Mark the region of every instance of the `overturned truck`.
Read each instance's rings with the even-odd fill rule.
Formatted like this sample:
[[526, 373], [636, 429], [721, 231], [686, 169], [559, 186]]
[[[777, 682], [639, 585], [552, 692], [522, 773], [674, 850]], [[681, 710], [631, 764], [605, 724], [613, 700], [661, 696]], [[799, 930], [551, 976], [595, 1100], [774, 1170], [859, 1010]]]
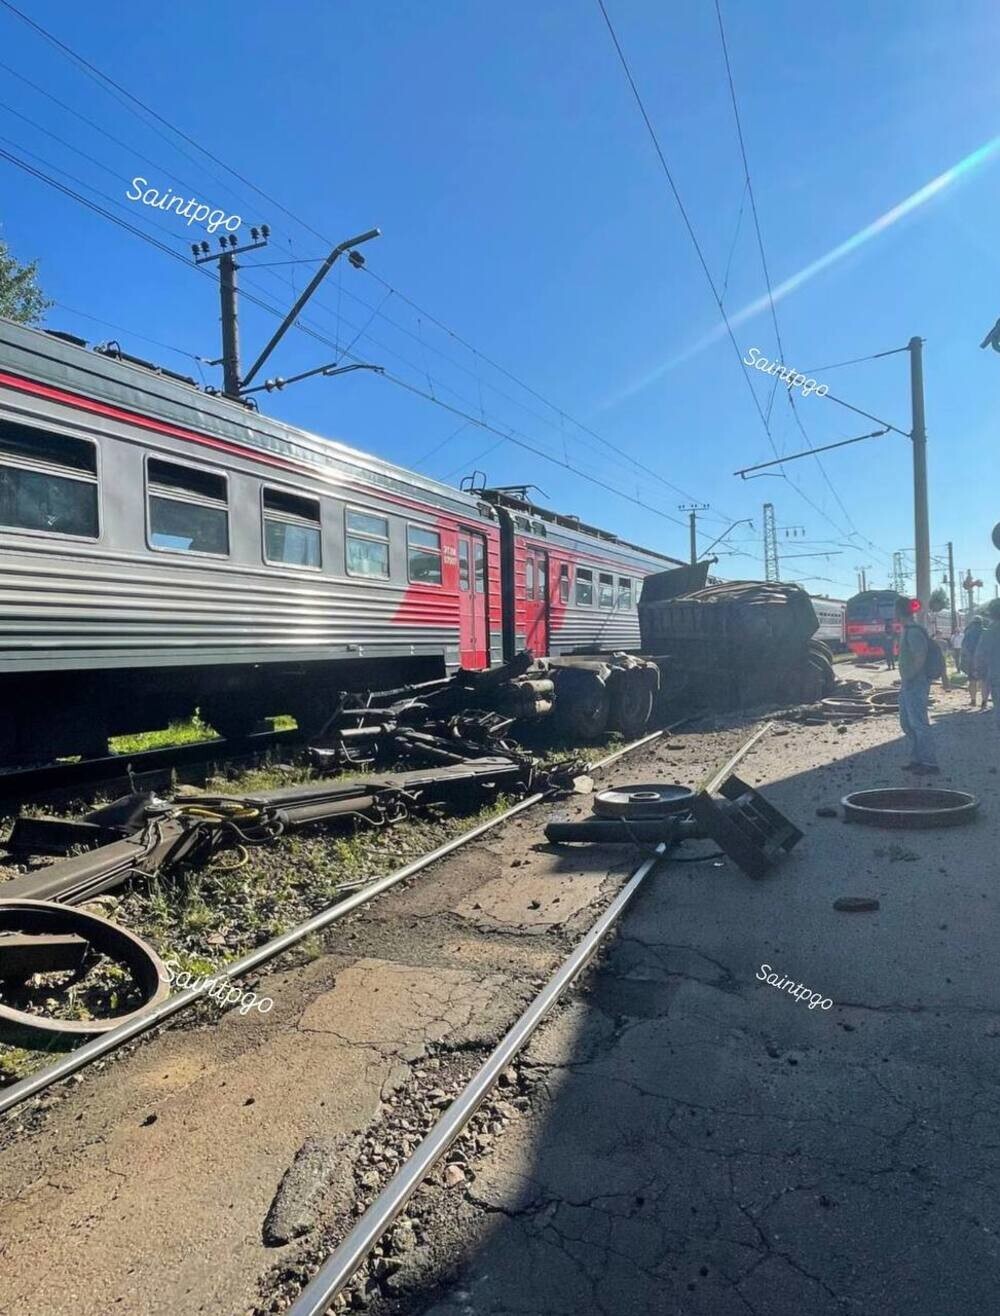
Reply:
[[642, 654], [592, 651], [535, 659], [529, 650], [487, 671], [467, 671], [419, 685], [359, 694], [344, 692], [314, 747], [329, 766], [403, 756], [436, 763], [464, 761], [470, 754], [512, 751], [507, 732], [513, 726], [551, 717], [555, 729], [570, 743], [589, 744], [609, 730], [637, 738], [659, 711], [731, 710], [775, 703], [812, 703], [831, 692], [835, 682], [830, 649], [814, 638], [819, 624], [809, 597], [799, 586], [746, 582], [707, 585], [707, 563], [646, 576], [639, 605]]
[[831, 650], [815, 637], [819, 624], [809, 595], [799, 586], [752, 581], [707, 584], [707, 563], [648, 576], [638, 605], [642, 648], [661, 668], [663, 690], [670, 702], [731, 711], [772, 703], [793, 704], [812, 702], [833, 691], [835, 680]]

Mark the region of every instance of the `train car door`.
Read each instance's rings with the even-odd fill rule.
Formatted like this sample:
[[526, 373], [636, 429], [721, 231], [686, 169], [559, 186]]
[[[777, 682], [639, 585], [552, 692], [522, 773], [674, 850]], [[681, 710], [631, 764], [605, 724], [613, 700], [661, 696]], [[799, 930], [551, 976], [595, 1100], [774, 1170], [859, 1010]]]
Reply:
[[468, 669], [480, 669], [486, 667], [489, 661], [485, 541], [482, 535], [469, 531], [459, 531], [457, 535], [459, 604], [459, 656], [461, 665]]
[[528, 546], [525, 551], [525, 628], [526, 646], [536, 657], [548, 654], [549, 636], [549, 584], [548, 553], [544, 549]]

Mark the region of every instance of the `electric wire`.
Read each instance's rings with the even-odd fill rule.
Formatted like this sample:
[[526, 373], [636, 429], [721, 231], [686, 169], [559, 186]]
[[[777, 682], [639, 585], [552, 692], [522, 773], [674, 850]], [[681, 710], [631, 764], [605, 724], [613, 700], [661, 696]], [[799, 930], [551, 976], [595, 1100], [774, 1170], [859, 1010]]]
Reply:
[[[740, 363], [741, 371], [775, 457], [781, 457], [748, 372], [744, 370], [742, 356], [731, 325], [693, 226], [674, 179], [622, 47], [603, 0], [596, 0], [609, 33], [620, 63], [677, 206], [705, 277], [724, 323], [728, 337]], [[793, 481], [786, 474], [782, 473], [788, 484], [810, 506], [841, 533], [848, 534]]]
[[[745, 141], [721, 9], [720, 0], [715, 0], [715, 8], [732, 107], [755, 235], [767, 292], [770, 313], [781, 361], [786, 359], [773, 295], [773, 291], [752, 181]], [[817, 454], [815, 460], [824, 480], [856, 537], [862, 539], [872, 551], [884, 552], [858, 531], [849, 511], [832, 481], [821, 458]], [[799, 414], [791, 388], [787, 392], [788, 401], [797, 426], [808, 448], [812, 448], [813, 444]]]
[[[471, 424], [488, 431], [552, 464], [571, 472], [578, 477], [682, 528], [684, 522], [610, 484], [535, 446], [516, 430], [505, 431], [436, 397], [388, 371], [379, 374], [398, 386], [447, 410]], [[122, 219], [1, 147], [0, 156], [32, 175], [183, 263], [185, 267], [213, 278], [202, 266], [192, 264], [187, 258], [129, 222]], [[357, 363], [363, 362], [315, 329], [299, 320], [295, 326]], [[249, 300], [279, 318], [284, 318], [282, 312], [259, 297], [244, 293]]]
[[[179, 128], [110, 76], [79, 54], [36, 21], [25, 14], [8, 0], [0, 0], [0, 4], [83, 69], [86, 74], [100, 85], [121, 104], [122, 97], [167, 128], [235, 177], [286, 215], [321, 240], [327, 241], [320, 233], [247, 177], [218, 157], [201, 143]], [[675, 485], [660, 474], [609, 441], [565, 412], [508, 371], [488, 358], [445, 326], [434, 317], [429, 317], [436, 326], [454, 338], [469, 350], [531, 394], [586, 432], [597, 438], [602, 444], [606, 444], [618, 456], [631, 463], [648, 475], [660, 481], [673, 490], [687, 498], [695, 498], [691, 494]], [[154, 131], [176, 150], [180, 148], [154, 126]], [[236, 195], [231, 189], [214, 175], [209, 175], [232, 196]], [[197, 161], [187, 152], [182, 150], [183, 155], [197, 165]], [[417, 310], [415, 303], [406, 297], [408, 303]], [[323, 303], [314, 298], [314, 303], [323, 308]], [[287, 262], [272, 262], [268, 265], [275, 266]], [[399, 325], [395, 326], [404, 333], [409, 332]], [[508, 399], [518, 405], [522, 405], [514, 399]], [[362, 302], [370, 310], [370, 304]], [[461, 368], [460, 363], [452, 362]], [[429, 372], [425, 372], [429, 381]], [[487, 385], [497, 391], [493, 385]], [[434, 392], [433, 383], [430, 391]], [[350, 297], [355, 295], [347, 292]], [[262, 264], [259, 268], [267, 267]], [[422, 347], [427, 346], [421, 342]]]

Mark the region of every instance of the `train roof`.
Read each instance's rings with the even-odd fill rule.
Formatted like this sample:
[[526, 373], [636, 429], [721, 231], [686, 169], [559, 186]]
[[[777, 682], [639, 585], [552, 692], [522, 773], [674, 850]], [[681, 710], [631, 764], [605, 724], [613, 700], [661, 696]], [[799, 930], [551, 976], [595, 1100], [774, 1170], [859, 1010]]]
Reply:
[[[579, 517], [559, 513], [535, 503], [519, 493], [524, 486], [506, 487], [481, 487], [472, 489], [494, 506], [503, 508], [522, 518], [526, 528], [545, 534], [549, 525], [569, 532], [569, 536], [582, 535], [630, 553], [636, 553], [672, 568], [687, 565], [681, 560], [623, 539], [614, 533], [583, 522]], [[531, 521], [536, 521], [538, 525], [531, 527]]]
[[145, 417], [186, 427], [193, 431], [310, 464], [332, 466], [363, 476], [372, 483], [404, 493], [420, 492], [432, 502], [463, 514], [495, 515], [482, 500], [473, 495], [332, 439], [294, 427], [222, 396], [205, 393], [193, 380], [123, 353], [118, 349], [88, 349], [85, 341], [71, 335], [27, 328], [0, 317], [0, 371], [7, 370], [32, 380], [138, 413]]
[[509, 495], [509, 491], [489, 491], [479, 488], [459, 489], [330, 438], [320, 436], [265, 415], [238, 401], [203, 391], [194, 380], [123, 352], [117, 343], [91, 349], [83, 339], [59, 331], [32, 329], [0, 317], [0, 372], [5, 369], [39, 383], [123, 408], [149, 418], [307, 463], [338, 467], [387, 489], [411, 495], [415, 492], [458, 514], [495, 517], [499, 499], [485, 495], [508, 493], [503, 505], [534, 518], [538, 532], [545, 535], [547, 526], [562, 528], [566, 541], [591, 548], [606, 546], [626, 555], [640, 555], [651, 565], [676, 565], [678, 560], [619, 538], [614, 534]]

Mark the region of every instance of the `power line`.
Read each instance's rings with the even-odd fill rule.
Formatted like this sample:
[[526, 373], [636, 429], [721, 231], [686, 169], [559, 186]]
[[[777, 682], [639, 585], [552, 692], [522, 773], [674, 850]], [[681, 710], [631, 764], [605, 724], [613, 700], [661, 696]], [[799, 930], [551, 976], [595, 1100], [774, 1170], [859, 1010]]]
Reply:
[[[629, 64], [603, 1], [597, 1], [626, 78], [663, 172], [680, 213], [703, 272], [726, 328], [727, 334], [740, 365], [740, 370], [775, 456], [780, 456], [767, 420], [748, 374], [743, 368], [742, 354], [738, 345], [729, 319], [694, 229], [637, 86]], [[822, 511], [789, 479], [788, 484], [818, 511]]]
[[[679, 210], [702, 269], [722, 318], [730, 341], [740, 363], [741, 374], [745, 381], [775, 457], [781, 458], [769, 426], [747, 371], [743, 369], [742, 356], [730, 322], [674, 179], [645, 106], [624, 52], [603, 0], [597, 1], [626, 78], [664, 174]], [[781, 473], [792, 489], [820, 515], [841, 533], [848, 534], [797, 485], [783, 472]]]
[[846, 366], [878, 359], [900, 353], [909, 352], [909, 345], [896, 349], [892, 349], [845, 361], [809, 368], [805, 373], [811, 376], [814, 372], [818, 373]]
[[[752, 217], [761, 264], [767, 290], [769, 307], [780, 358], [784, 361], [785, 355], [776, 309], [748, 159], [721, 9], [720, 0], [714, 0], [721, 43], [746, 185], [749, 196]], [[863, 538], [818, 454], [815, 459], [823, 478], [855, 536]], [[808, 447], [814, 446], [799, 414], [791, 389], [787, 393], [790, 407], [796, 423]]]
[[[398, 386], [447, 410], [469, 423], [486, 430], [552, 464], [560, 467], [586, 481], [678, 526], [685, 525], [682, 521], [610, 484], [535, 446], [517, 431], [510, 429], [506, 432], [489, 423], [447, 403], [386, 370], [381, 375]], [[30, 174], [182, 263], [185, 267], [212, 278], [202, 267], [193, 265], [182, 255], [145, 232], [21, 159], [0, 146], [0, 156]], [[343, 357], [358, 361], [351, 353], [299, 320], [296, 327], [332, 347]], [[284, 318], [279, 310], [257, 297], [244, 293], [250, 301], [280, 318]]]
[[[315, 236], [324, 240], [320, 233], [237, 170], [215, 155], [210, 150], [170, 121], [84, 57], [80, 55], [64, 42], [20, 10], [8, 0], [0, 0], [4, 7], [82, 68], [88, 76], [104, 85], [104, 89], [113, 95], [121, 104], [120, 97], [124, 96], [129, 102], [143, 110], [145, 114], [149, 115], [235, 177], [304, 228]], [[581, 422], [577, 421], [571, 416], [514, 375], [488, 358], [435, 318], [428, 316], [435, 325], [450, 335], [478, 357], [516, 383], [523, 389], [554, 410], [562, 417], [599, 440], [619, 457], [631, 463], [648, 475], [656, 479], [674, 491], [686, 497], [694, 497], [665, 478], [660, 473], [649, 467]], [[419, 312], [419, 308], [409, 298], [405, 298], [394, 289], [395, 293]], [[270, 265], [281, 265], [294, 262], [274, 262], [263, 264], [258, 268], [266, 268]], [[403, 333], [409, 333], [403, 326], [395, 325]], [[516, 405], [524, 405], [513, 399], [507, 398]], [[317, 302], [318, 307], [326, 309], [323, 303]], [[552, 423], [541, 417], [536, 417], [546, 423]], [[187, 152], [182, 152], [189, 159], [193, 159]], [[225, 188], [230, 195], [234, 195], [229, 188]], [[370, 310], [370, 305], [361, 301]], [[461, 368], [458, 362], [452, 362]], [[95, 129], [99, 126], [91, 124]], [[158, 133], [162, 138], [165, 134]], [[382, 317], [391, 323], [387, 317]], [[185, 188], [190, 185], [185, 183]]]

